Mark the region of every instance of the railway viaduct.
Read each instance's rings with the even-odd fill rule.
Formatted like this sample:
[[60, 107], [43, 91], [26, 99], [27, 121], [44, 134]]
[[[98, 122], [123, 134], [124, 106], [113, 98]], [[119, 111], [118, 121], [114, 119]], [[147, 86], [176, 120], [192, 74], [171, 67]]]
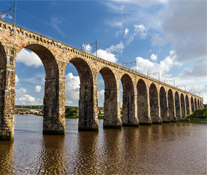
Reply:
[[[15, 102], [15, 61], [18, 53], [24, 48], [28, 49], [36, 53], [41, 60], [44, 66], [46, 75], [45, 80], [44, 108], [43, 125], [43, 134], [58, 134], [60, 135], [65, 133], [65, 75], [64, 77], [66, 65], [70, 62], [75, 66], [79, 74], [80, 78], [79, 109], [79, 130], [87, 130], [98, 131], [98, 115], [97, 86], [97, 77], [99, 72], [102, 76], [105, 84], [104, 111], [104, 128], [120, 128], [123, 126], [133, 126], [137, 127], [140, 124], [148, 124], [177, 121], [199, 108], [203, 108], [203, 98], [152, 78], [110, 62], [63, 44], [18, 27], [13, 30], [13, 25], [0, 20], [0, 140], [13, 140], [14, 132]], [[120, 110], [120, 96], [119, 85], [122, 81], [123, 91], [123, 118], [121, 121]]]

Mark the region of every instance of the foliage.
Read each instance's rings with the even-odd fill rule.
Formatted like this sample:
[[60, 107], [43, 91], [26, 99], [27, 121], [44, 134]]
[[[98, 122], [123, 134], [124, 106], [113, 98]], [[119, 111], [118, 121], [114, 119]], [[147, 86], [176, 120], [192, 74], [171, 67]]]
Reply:
[[206, 106], [205, 104], [203, 109], [199, 109], [195, 110], [192, 114], [187, 115], [187, 118], [193, 119], [191, 118], [203, 119], [207, 119], [207, 104]]
[[77, 117], [77, 111], [78, 113], [76, 106], [75, 108], [71, 107], [67, 107], [65, 111], [65, 116], [68, 117]]

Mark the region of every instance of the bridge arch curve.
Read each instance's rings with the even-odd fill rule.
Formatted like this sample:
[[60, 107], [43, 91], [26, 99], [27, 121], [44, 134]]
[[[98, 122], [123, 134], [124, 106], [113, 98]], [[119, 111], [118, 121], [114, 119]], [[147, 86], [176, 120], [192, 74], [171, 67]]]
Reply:
[[138, 122], [135, 107], [135, 98], [134, 85], [132, 79], [128, 74], [124, 74], [123, 76], [122, 74], [121, 80], [123, 88], [123, 101], [122, 106], [123, 116], [122, 125], [125, 126], [133, 126], [137, 125], [138, 127]]
[[120, 102], [119, 104], [120, 98], [120, 93], [115, 75], [111, 69], [107, 67], [102, 67], [99, 71], [101, 75], [103, 78], [105, 86], [104, 99], [104, 118], [103, 127], [106, 128], [121, 128], [122, 125], [120, 113]]
[[97, 100], [93, 97], [95, 96], [96, 98], [97, 94], [97, 88], [95, 84], [94, 85], [94, 81], [90, 65], [86, 60], [80, 57], [74, 57], [69, 59], [68, 58], [68, 63], [71, 63], [76, 69], [79, 75], [80, 80], [79, 97], [79, 116], [78, 129], [80, 130], [84, 130], [88, 129], [89, 130], [98, 130], [98, 126], [97, 113], [98, 110], [97, 105]]
[[162, 121], [160, 117], [159, 101], [158, 95], [158, 91], [156, 85], [153, 83], [152, 83], [149, 88], [150, 104], [150, 114], [152, 122], [153, 123], [162, 123]]
[[192, 114], [195, 110], [194, 101], [192, 95], [191, 97], [191, 108]]
[[176, 121], [177, 120], [175, 110], [175, 106], [173, 93], [172, 89], [169, 89], [168, 92], [168, 103], [169, 113], [169, 117], [171, 121]]
[[143, 79], [139, 79], [137, 83], [137, 100], [138, 114], [139, 124], [151, 124], [152, 122], [150, 117], [149, 106], [148, 98], [149, 94], [148, 96], [148, 91], [147, 86], [144, 80]]

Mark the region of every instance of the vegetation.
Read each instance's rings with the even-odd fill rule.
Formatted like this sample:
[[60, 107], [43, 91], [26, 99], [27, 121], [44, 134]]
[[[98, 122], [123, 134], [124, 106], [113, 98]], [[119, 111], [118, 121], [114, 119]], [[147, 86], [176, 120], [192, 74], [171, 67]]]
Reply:
[[198, 109], [194, 111], [194, 113], [187, 115], [186, 119], [190, 119], [192, 123], [193, 122], [206, 123], [207, 123], [207, 104], [205, 104], [203, 109]]
[[78, 112], [77, 107], [67, 107], [65, 111], [65, 117], [68, 118], [78, 118]]

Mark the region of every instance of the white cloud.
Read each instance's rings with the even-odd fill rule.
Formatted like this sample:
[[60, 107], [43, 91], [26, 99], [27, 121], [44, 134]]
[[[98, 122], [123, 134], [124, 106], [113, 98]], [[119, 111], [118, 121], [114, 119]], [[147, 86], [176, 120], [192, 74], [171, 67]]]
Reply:
[[65, 82], [65, 89], [66, 103], [67, 105], [71, 105], [78, 106], [79, 94], [79, 88], [80, 80], [79, 76], [75, 76], [71, 73], [69, 73], [66, 75]]
[[41, 92], [42, 87], [38, 85], [35, 87], [35, 91], [37, 92]]
[[35, 102], [35, 98], [31, 96], [28, 94], [24, 94], [20, 97], [16, 98], [16, 104], [28, 105], [35, 104], [37, 104]]
[[114, 46], [115, 45], [113, 45], [106, 49], [106, 52], [110, 52], [108, 53], [114, 52], [118, 52], [122, 53], [123, 49], [125, 48], [122, 42], [122, 40], [120, 43]]
[[[134, 70], [143, 74], [152, 76], [154, 75], [151, 73], [155, 73], [159, 72], [163, 79], [164, 78], [168, 78], [172, 75], [167, 74], [171, 69], [174, 65], [178, 65], [178, 63], [174, 60], [176, 59], [176, 55], [174, 51], [170, 51], [170, 55], [167, 57], [162, 61], [161, 60], [159, 64], [157, 63], [152, 62], [147, 59], [145, 59], [141, 57], [137, 57], [136, 60], [136, 66], [132, 68]], [[158, 80], [158, 75], [156, 74], [154, 78], [157, 78]]]
[[91, 53], [92, 47], [90, 44], [83, 44], [82, 47], [84, 52]]
[[13, 18], [10, 14], [3, 13], [1, 16], [2, 19], [6, 19], [6, 18], [10, 19], [14, 19]]
[[146, 27], [142, 24], [140, 25], [134, 25], [134, 30], [133, 34], [129, 35], [126, 37], [127, 39], [126, 43], [127, 45], [131, 43], [134, 39], [136, 35], [139, 35], [140, 39], [145, 39], [147, 35], [147, 31]]
[[19, 79], [16, 73], [15, 76], [15, 83], [17, 84], [19, 81]]
[[117, 59], [118, 60], [115, 56], [115, 55], [111, 53], [106, 51], [107, 50], [98, 49], [97, 52], [97, 56], [101, 58], [111, 62], [116, 63]]
[[157, 55], [153, 54], [152, 54], [150, 58], [151, 58], [152, 61], [157, 61]]
[[129, 31], [126, 27], [125, 32], [124, 38], [125, 37], [126, 37]]
[[145, 39], [147, 34], [147, 32], [146, 34], [147, 30], [145, 26], [141, 24], [142, 25], [134, 25], [135, 29], [134, 28], [135, 33], [134, 31], [135, 35], [138, 34], [139, 34], [139, 35], [141, 39]]
[[25, 49], [22, 49], [19, 53], [17, 57], [16, 62], [20, 62], [26, 64], [24, 65], [38, 67], [43, 66], [42, 62], [38, 56], [33, 52], [31, 52]]
[[19, 96], [20, 96], [26, 93], [28, 91], [26, 89], [21, 87], [22, 88], [16, 89], [16, 95]]

